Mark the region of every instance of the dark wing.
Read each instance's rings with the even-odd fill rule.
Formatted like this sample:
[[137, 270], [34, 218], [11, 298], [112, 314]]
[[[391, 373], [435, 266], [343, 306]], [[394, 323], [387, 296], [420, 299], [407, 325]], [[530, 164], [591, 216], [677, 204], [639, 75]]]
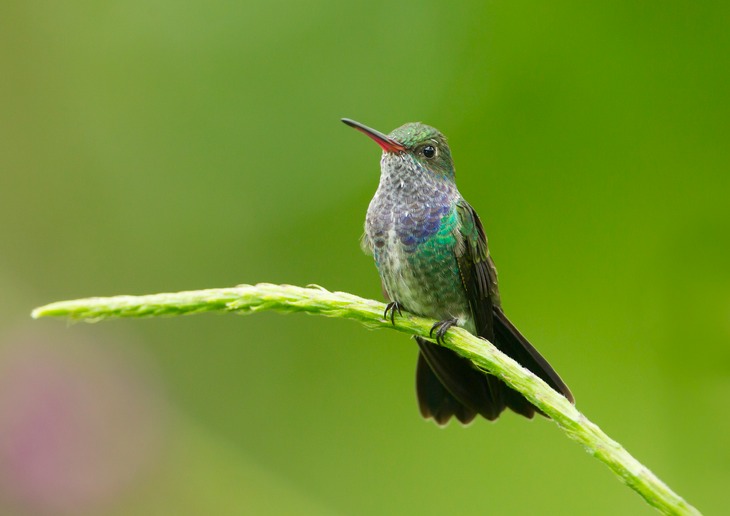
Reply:
[[484, 337], [491, 342], [494, 338], [494, 329], [492, 308], [499, 305], [496, 274], [496, 270], [489, 256], [486, 234], [477, 215], [471, 206], [462, 199], [456, 206], [457, 212], [460, 223], [457, 225], [456, 236], [457, 243], [455, 253], [463, 285], [466, 292], [478, 336]]
[[[552, 367], [515, 327], [509, 320], [501, 309], [497, 285], [496, 269], [488, 251], [486, 236], [482, 225], [475, 211], [464, 201], [460, 204], [462, 227], [461, 231], [466, 241], [467, 254], [471, 248], [472, 258], [462, 266], [463, 259], [458, 262], [461, 272], [473, 261], [475, 270], [469, 283], [469, 276], [463, 272], [464, 284], [477, 325], [478, 336], [483, 337], [494, 343], [496, 347], [542, 379], [572, 402], [574, 399], [571, 392]], [[521, 395], [506, 385], [502, 384], [507, 407], [530, 418], [537, 409]], [[488, 319], [488, 324], [482, 321]]]

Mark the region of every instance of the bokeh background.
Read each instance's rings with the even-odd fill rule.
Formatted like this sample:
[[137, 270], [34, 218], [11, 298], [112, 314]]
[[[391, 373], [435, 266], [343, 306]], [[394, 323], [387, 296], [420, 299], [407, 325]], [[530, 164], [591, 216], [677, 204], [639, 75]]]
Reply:
[[5, 0], [0, 21], [0, 508], [12, 514], [653, 514], [643, 501], [549, 422], [506, 414], [497, 422], [439, 428], [418, 416], [414, 390], [415, 345], [396, 332], [371, 332], [352, 322], [266, 313], [248, 317], [207, 315], [177, 319], [125, 320], [92, 325], [29, 319], [30, 308], [54, 300], [99, 295], [151, 293], [260, 282], [313, 283], [380, 299], [376, 269], [357, 245], [367, 205], [378, 183], [379, 148], [338, 121], [345, 115], [387, 132], [416, 119], [438, 127], [450, 137], [460, 189], [483, 218], [500, 275], [505, 310], [560, 372], [577, 397], [578, 407], [691, 502], [711, 515], [727, 508], [730, 477], [730, 106], [729, 102], [730, 6], [727, 2], [503, 2], [169, 1], [57, 2]]

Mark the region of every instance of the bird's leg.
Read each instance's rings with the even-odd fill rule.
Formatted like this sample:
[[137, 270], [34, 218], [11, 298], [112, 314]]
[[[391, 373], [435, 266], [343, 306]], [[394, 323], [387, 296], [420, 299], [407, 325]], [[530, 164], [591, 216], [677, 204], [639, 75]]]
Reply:
[[443, 338], [445, 334], [450, 328], [458, 323], [458, 318], [452, 318], [444, 320], [438, 322], [433, 325], [429, 333], [429, 337], [433, 337], [434, 331], [436, 334], [436, 342], [441, 345], [443, 345]]
[[402, 305], [398, 301], [394, 301], [388, 303], [384, 311], [384, 320], [389, 318], [388, 314], [390, 313], [390, 319], [392, 324], [394, 325], [394, 319], [396, 310], [402, 317]]

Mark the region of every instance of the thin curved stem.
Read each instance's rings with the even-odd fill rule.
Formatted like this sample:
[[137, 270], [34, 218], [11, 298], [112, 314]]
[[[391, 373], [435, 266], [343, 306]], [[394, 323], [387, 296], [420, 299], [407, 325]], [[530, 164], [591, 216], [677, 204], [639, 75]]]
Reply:
[[[266, 310], [285, 312], [300, 312], [356, 320], [371, 328], [388, 328], [429, 339], [429, 333], [435, 321], [404, 312], [392, 322], [383, 318], [385, 304], [341, 292], [330, 292], [320, 287], [312, 286], [305, 288], [287, 285], [259, 284], [227, 288], [136, 296], [102, 297], [56, 302], [33, 310], [32, 317], [64, 317], [76, 320], [96, 321], [110, 318], [172, 316], [215, 311], [223, 311], [245, 314]], [[442, 345], [473, 361], [476, 365], [494, 374], [518, 391], [546, 414], [572, 439], [583, 445], [589, 453], [607, 465], [621, 480], [638, 493], [650, 504], [666, 514], [701, 514], [697, 510], [674, 492], [619, 444], [610, 438], [596, 425], [590, 421], [567, 400], [539, 378], [499, 351], [488, 341], [474, 336], [461, 328], [453, 327], [443, 336]]]

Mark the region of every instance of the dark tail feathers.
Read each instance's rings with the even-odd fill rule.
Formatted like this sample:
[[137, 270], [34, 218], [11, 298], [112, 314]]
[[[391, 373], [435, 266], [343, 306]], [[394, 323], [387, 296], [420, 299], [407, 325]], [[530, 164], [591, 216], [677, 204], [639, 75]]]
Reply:
[[[420, 350], [417, 368], [417, 393], [421, 414], [426, 418], [432, 417], [438, 424], [443, 425], [453, 416], [466, 425], [478, 414], [489, 420], [496, 420], [506, 407], [531, 419], [535, 413], [544, 414], [519, 393], [495, 377], [475, 368], [471, 362], [448, 349], [420, 338], [416, 337]], [[531, 371], [572, 402], [574, 398], [568, 388], [551, 366], [512, 324], [501, 310], [494, 308], [493, 313], [495, 346], [503, 352]]]

